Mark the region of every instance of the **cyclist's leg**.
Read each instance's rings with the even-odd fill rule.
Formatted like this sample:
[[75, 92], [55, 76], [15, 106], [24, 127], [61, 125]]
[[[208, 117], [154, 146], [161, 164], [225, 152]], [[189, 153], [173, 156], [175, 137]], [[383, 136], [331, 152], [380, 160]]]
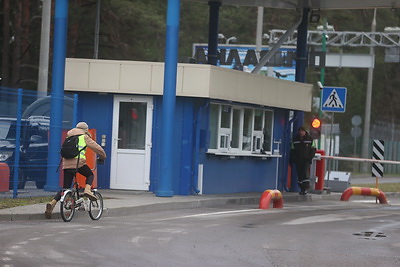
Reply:
[[[51, 215], [54, 208], [56, 204], [61, 198], [61, 196], [62, 190], [61, 190], [57, 192], [53, 199], [53, 200], [46, 204], [45, 216], [47, 219], [51, 219]], [[76, 171], [74, 170], [76, 169], [64, 169], [64, 181], [63, 188], [70, 188]]]
[[78, 172], [84, 176], [86, 177], [86, 181], [84, 193], [89, 199], [94, 201], [97, 200], [96, 196], [92, 193], [91, 188], [92, 182], [93, 184], [94, 176], [92, 170], [86, 165], [84, 165], [78, 169]]

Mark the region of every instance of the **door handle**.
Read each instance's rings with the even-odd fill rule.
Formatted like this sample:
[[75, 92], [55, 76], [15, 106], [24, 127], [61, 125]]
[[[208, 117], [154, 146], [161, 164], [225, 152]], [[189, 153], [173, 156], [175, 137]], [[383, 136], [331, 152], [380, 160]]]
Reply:
[[114, 145], [117, 145], [118, 141], [123, 140], [120, 138], [114, 138]]

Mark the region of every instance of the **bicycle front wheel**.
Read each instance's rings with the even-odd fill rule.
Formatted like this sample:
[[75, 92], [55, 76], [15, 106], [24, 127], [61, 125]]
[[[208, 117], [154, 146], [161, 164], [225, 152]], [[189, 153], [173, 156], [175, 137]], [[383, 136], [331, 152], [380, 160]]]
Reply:
[[64, 197], [64, 199], [60, 204], [60, 211], [62, 219], [66, 222], [70, 222], [72, 219], [75, 213], [75, 200], [73, 195], [72, 192], [68, 192]]
[[96, 196], [97, 200], [94, 201], [90, 200], [89, 209], [89, 215], [92, 220], [98, 220], [102, 216], [103, 210], [103, 198], [101, 194], [99, 192], [95, 191], [92, 193]]

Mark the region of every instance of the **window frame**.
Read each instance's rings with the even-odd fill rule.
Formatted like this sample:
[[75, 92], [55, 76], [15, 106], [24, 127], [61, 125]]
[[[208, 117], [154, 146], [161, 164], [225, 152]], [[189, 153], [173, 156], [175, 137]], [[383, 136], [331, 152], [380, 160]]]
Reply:
[[[218, 130], [210, 132], [210, 140], [216, 138], [215, 133], [217, 136], [217, 148], [208, 148], [207, 153], [218, 154], [230, 154], [247, 156], [262, 155], [272, 155], [273, 149], [274, 112], [274, 110], [267, 108], [225, 103], [211, 102], [209, 106], [218, 105], [218, 114], [212, 113], [210, 111], [210, 116], [218, 116], [217, 120]], [[223, 109], [229, 107], [229, 128], [222, 127], [222, 123]], [[259, 127], [255, 130], [256, 124], [256, 114], [261, 114], [261, 117], [258, 122]], [[245, 128], [250, 128], [251, 131], [247, 130], [247, 136], [250, 132], [249, 142], [245, 140], [246, 136]], [[215, 118], [210, 117], [210, 121], [215, 122]], [[265, 144], [269, 144], [269, 148], [265, 149]], [[237, 147], [232, 147], [234, 143], [237, 144]], [[251, 112], [251, 117], [249, 121], [248, 117]], [[250, 150], [246, 150], [246, 147], [250, 147]], [[267, 132], [271, 136], [267, 137]], [[271, 125], [264, 125], [268, 123]]]

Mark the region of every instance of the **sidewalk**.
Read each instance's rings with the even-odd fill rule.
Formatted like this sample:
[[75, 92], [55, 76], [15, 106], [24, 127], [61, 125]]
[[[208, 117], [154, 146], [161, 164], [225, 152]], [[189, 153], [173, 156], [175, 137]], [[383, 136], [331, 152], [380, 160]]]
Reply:
[[[253, 205], [257, 209], [262, 193], [257, 192], [253, 193], [229, 194], [215, 195], [196, 195], [186, 196], [158, 197], [150, 192], [145, 192], [118, 190], [100, 190], [104, 200], [104, 217], [110, 216], [114, 217], [147, 213], [169, 210], [230, 205]], [[44, 216], [45, 204], [36, 204], [32, 205], [24, 206], [0, 210], [0, 221], [42, 220], [45, 220]], [[301, 196], [297, 193], [290, 193], [284, 192], [283, 195], [284, 202], [314, 201], [323, 199], [340, 200], [340, 194], [335, 193], [329, 194], [309, 194], [305, 196]], [[55, 219], [61, 219], [59, 212], [59, 204], [56, 205], [52, 218]], [[78, 216], [88, 216], [86, 212], [76, 212]]]

